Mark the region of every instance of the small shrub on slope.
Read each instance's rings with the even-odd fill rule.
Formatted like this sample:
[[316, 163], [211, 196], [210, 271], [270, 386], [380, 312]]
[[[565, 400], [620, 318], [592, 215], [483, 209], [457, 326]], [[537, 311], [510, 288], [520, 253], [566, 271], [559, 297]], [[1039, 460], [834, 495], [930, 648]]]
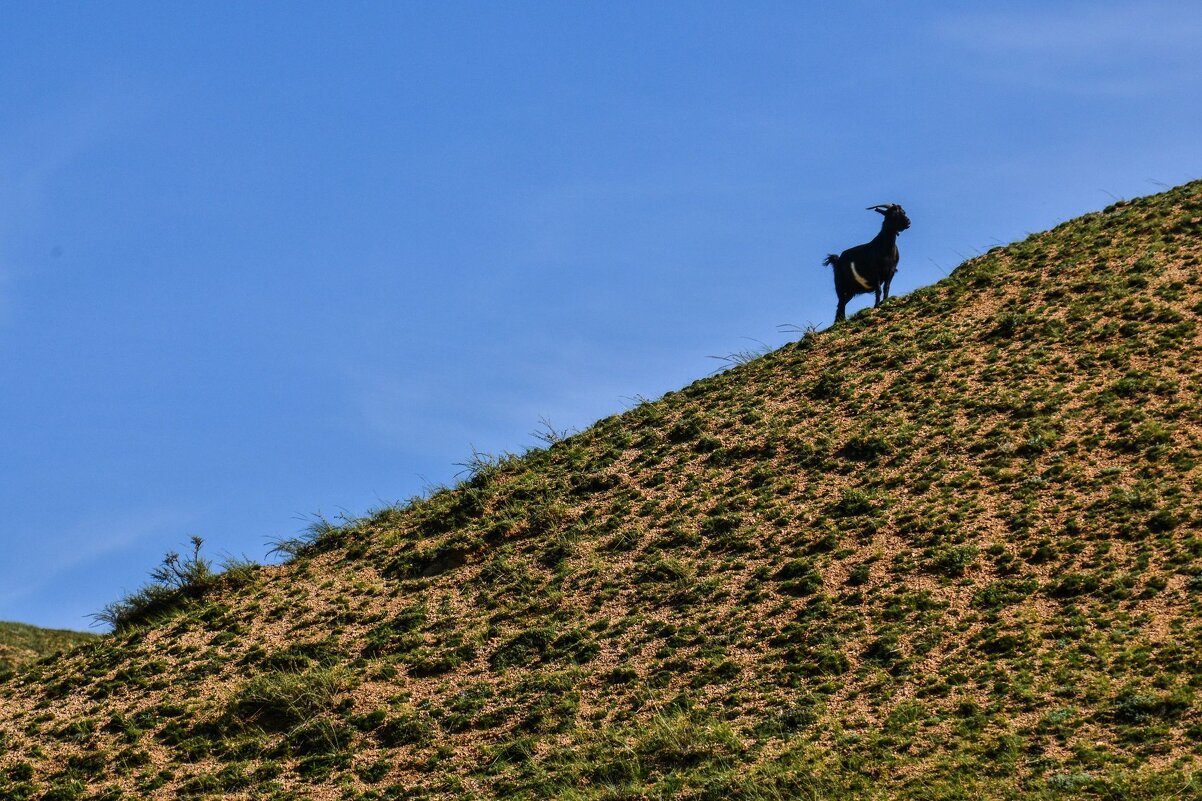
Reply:
[[117, 632], [122, 632], [164, 615], [202, 597], [221, 583], [242, 584], [248, 581], [255, 566], [247, 561], [230, 558], [224, 561], [222, 571], [215, 571], [211, 561], [201, 556], [202, 537], [192, 536], [192, 553], [184, 555], [171, 551], [166, 554], [161, 565], [151, 571], [151, 582], [136, 592], [109, 604], [92, 616], [96, 623], [109, 625]]

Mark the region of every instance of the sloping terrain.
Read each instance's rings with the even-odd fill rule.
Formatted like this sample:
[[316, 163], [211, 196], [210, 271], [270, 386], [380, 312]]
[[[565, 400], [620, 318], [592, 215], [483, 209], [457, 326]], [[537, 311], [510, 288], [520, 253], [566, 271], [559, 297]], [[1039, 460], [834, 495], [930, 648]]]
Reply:
[[339, 526], [317, 526], [286, 565], [248, 570], [156, 604], [152, 622], [123, 618], [118, 633], [0, 683], [0, 798], [835, 798], [1202, 798], [1202, 535], [1202, 380], [1198, 319], [1202, 311], [1202, 182], [1152, 197], [1119, 204], [963, 263], [949, 279], [523, 456], [475, 457], [464, 484]]
[[56, 653], [67, 650], [77, 645], [93, 639], [96, 635], [76, 631], [45, 629], [18, 623], [0, 622], [0, 677], [7, 676], [19, 667]]

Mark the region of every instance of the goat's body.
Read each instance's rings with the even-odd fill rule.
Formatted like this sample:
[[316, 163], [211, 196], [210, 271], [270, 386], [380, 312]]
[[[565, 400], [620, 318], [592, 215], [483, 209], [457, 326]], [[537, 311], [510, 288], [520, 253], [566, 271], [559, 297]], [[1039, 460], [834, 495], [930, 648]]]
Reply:
[[890, 247], [883, 248], [875, 241], [851, 248], [838, 255], [830, 254], [825, 263], [834, 267], [835, 288], [838, 300], [836, 322], [845, 319], [845, 305], [856, 295], [872, 291], [875, 296], [874, 307], [879, 306], [882, 300], [888, 300], [890, 283], [897, 270], [900, 255], [894, 241]]
[[896, 243], [897, 234], [909, 226], [909, 222], [900, 206], [889, 206], [887, 211], [882, 211], [886, 218], [878, 235], [871, 241], [848, 249], [837, 255], [829, 254], [824, 263], [833, 267], [835, 286], [838, 302], [835, 320], [839, 322], [845, 319], [845, 308], [848, 301], [858, 294], [873, 292], [875, 296], [874, 308], [888, 298], [890, 284], [899, 264], [899, 253]]

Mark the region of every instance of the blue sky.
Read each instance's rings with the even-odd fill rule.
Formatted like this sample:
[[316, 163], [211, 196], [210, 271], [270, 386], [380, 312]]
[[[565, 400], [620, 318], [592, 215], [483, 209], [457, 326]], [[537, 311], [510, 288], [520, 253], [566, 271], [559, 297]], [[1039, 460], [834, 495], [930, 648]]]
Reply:
[[82, 629], [90, 613], [141, 585], [165, 552], [200, 534], [211, 551], [266, 559], [269, 538], [296, 534], [309, 514], [358, 514], [450, 483], [471, 451], [520, 451], [535, 444], [542, 417], [558, 429], [578, 428], [708, 374], [720, 364], [706, 357], [787, 342], [778, 325], [829, 325], [836, 304], [824, 255], [870, 239], [880, 222], [866, 205], [902, 202], [914, 224], [900, 239], [899, 294], [936, 281], [965, 257], [1099, 207], [1202, 176], [1202, 7], [1194, 3], [1006, 3], [977, 11], [958, 3], [535, 2], [481, 3], [37, 3], [0, 5], [0, 504], [0, 619]]

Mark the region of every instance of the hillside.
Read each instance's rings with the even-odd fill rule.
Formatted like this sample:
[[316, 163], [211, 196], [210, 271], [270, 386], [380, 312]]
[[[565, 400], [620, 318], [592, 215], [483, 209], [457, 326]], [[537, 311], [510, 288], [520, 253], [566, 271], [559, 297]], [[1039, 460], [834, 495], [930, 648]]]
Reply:
[[965, 262], [948, 279], [523, 456], [474, 457], [464, 484], [338, 526], [316, 525], [285, 565], [253, 569], [167, 598], [156, 617], [0, 683], [0, 798], [702, 798], [1202, 798], [1202, 536], [1202, 381], [1198, 318], [1202, 310], [1202, 182], [1160, 195], [1122, 203]]
[[73, 631], [45, 629], [18, 623], [0, 622], [0, 677], [7, 676], [19, 667], [36, 661], [47, 656], [70, 649], [77, 645], [93, 639], [96, 635]]

